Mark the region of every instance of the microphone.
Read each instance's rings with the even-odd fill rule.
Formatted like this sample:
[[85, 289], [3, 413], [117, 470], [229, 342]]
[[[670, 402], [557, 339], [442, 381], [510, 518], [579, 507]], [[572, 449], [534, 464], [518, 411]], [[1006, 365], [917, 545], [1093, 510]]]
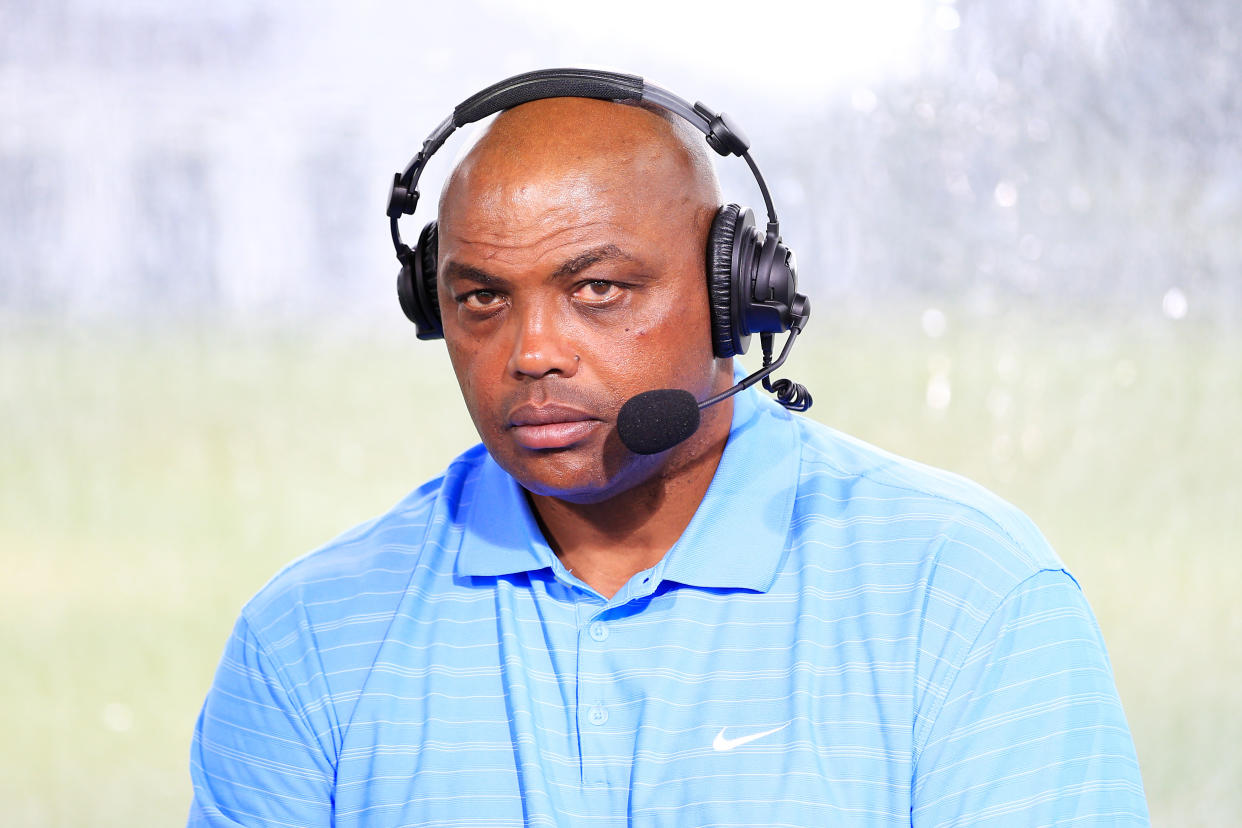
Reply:
[[700, 406], [692, 393], [682, 389], [656, 389], [641, 393], [627, 400], [620, 410], [617, 421], [617, 430], [622, 443], [633, 453], [643, 455], [656, 454], [665, 451], [690, 437], [700, 425]]
[[690, 392], [683, 389], [656, 389], [640, 393], [625, 402], [618, 413], [617, 430], [622, 443], [634, 454], [651, 455], [668, 450], [687, 439], [699, 428], [701, 410], [722, 401], [761, 380], [766, 389], [775, 393], [779, 402], [788, 409], [804, 412], [813, 402], [806, 387], [783, 378], [771, 386], [766, 378], [784, 362], [799, 331], [793, 327], [780, 355], [776, 362], [771, 361], [772, 334], [761, 333], [764, 359], [762, 368], [723, 392], [699, 403]]

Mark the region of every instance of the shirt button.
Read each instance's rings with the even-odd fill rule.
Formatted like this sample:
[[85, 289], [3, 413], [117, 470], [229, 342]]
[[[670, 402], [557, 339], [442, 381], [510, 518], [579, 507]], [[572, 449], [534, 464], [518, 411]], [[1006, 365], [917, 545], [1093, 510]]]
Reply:
[[589, 633], [592, 639], [598, 642], [604, 642], [609, 636], [609, 631], [606, 624], [600, 621], [595, 621], [589, 625]]
[[608, 718], [608, 712], [603, 706], [594, 706], [588, 709], [588, 721], [593, 725], [600, 726], [607, 722]]

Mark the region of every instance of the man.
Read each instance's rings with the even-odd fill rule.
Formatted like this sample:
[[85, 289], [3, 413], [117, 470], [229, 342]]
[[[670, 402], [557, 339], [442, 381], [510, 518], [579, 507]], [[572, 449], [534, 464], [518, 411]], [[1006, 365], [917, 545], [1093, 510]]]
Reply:
[[875, 825], [1143, 823], [1147, 816], [1135, 756], [1098, 630], [1077, 585], [1024, 516], [970, 483], [875, 450], [788, 412], [751, 390], [704, 411], [702, 426], [685, 442], [651, 457], [630, 453], [614, 426], [622, 402], [650, 388], [683, 388], [701, 400], [732, 385], [735, 366], [712, 352], [703, 244], [721, 198], [700, 138], [675, 118], [641, 107], [577, 97], [528, 102], [501, 114], [451, 175], [440, 202], [437, 288], [443, 335], [481, 442], [391, 511], [286, 568], [245, 607], [198, 722], [191, 761], [196, 793], [190, 823], [208, 825]]

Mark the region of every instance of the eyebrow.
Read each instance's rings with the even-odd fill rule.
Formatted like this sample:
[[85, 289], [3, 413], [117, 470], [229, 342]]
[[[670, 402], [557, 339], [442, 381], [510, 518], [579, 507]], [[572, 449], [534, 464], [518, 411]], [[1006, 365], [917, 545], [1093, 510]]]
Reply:
[[553, 274], [553, 278], [560, 278], [577, 274], [600, 262], [614, 260], [634, 261], [633, 257], [628, 254], [615, 244], [606, 244], [581, 253], [559, 266]]
[[444, 279], [467, 279], [489, 287], [502, 287], [508, 284], [505, 280], [479, 268], [450, 260], [444, 267]]
[[[627, 253], [615, 244], [610, 243], [585, 251], [562, 263], [552, 274], [552, 279], [561, 279], [576, 275], [603, 261], [637, 261], [634, 257]], [[449, 260], [444, 266], [444, 278], [449, 279], [467, 279], [489, 287], [499, 288], [509, 285], [507, 280], [478, 267]]]

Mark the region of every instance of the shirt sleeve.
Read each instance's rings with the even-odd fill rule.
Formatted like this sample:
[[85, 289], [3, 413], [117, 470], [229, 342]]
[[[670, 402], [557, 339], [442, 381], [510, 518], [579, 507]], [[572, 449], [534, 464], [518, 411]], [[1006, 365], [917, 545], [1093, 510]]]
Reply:
[[1148, 815], [1137, 760], [1098, 626], [1077, 583], [1063, 570], [1044, 570], [1026, 579], [1008, 595], [984, 625], [959, 670], [917, 756], [913, 784], [912, 824], [916, 826], [993, 825], [1147, 825]]
[[196, 725], [191, 752], [191, 774], [195, 793], [187, 825], [220, 828], [227, 826], [324, 826], [331, 825], [333, 769], [314, 727], [257, 636], [243, 617], [237, 622]]

